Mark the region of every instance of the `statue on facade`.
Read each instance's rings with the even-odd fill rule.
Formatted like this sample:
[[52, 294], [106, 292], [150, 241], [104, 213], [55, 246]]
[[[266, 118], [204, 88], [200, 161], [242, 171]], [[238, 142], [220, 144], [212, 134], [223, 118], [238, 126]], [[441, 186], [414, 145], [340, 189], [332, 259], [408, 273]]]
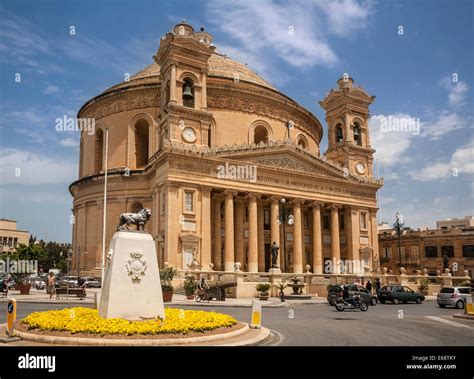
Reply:
[[193, 259], [191, 263], [191, 264], [188, 265], [189, 269], [194, 270], [199, 270], [203, 267], [202, 266], [199, 262], [198, 258], [199, 254], [199, 251], [198, 242], [196, 242], [193, 247]]
[[277, 261], [278, 256], [279, 248], [276, 243], [276, 241], [274, 241], [272, 246], [271, 247], [272, 266], [272, 268], [278, 268]]
[[119, 220], [119, 224], [117, 227], [117, 231], [126, 230], [130, 230], [130, 225], [136, 225], [138, 230], [144, 230], [144, 226], [151, 216], [151, 210], [147, 208], [143, 208], [137, 213], [121, 213]]
[[449, 266], [449, 258], [447, 253], [446, 250], [443, 254], [443, 270], [448, 268]]

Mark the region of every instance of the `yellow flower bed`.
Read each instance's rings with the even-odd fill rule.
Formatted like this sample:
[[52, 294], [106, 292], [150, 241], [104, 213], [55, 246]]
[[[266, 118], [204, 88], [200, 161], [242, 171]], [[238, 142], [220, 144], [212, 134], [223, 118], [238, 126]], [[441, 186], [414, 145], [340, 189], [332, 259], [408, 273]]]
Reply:
[[21, 322], [28, 326], [28, 329], [36, 329], [54, 331], [68, 331], [72, 333], [113, 334], [129, 335], [140, 334], [185, 334], [191, 332], [202, 332], [212, 330], [221, 327], [230, 327], [237, 322], [234, 318], [228, 315], [212, 312], [165, 308], [165, 321], [159, 319], [142, 321], [130, 321], [118, 318], [112, 319], [105, 319], [99, 316], [98, 311], [94, 309], [79, 307], [61, 309], [31, 313]]

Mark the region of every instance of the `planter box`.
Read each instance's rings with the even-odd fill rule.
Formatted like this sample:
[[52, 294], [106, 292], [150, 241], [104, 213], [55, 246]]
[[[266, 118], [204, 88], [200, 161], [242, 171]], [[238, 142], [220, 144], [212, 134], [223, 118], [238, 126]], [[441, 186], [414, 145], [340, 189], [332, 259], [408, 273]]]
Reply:
[[163, 296], [163, 302], [170, 302], [172, 301], [173, 291], [173, 290], [169, 291], [164, 291], [162, 292]]
[[20, 295], [29, 295], [31, 287], [31, 284], [16, 284], [15, 287], [15, 289], [20, 291]]

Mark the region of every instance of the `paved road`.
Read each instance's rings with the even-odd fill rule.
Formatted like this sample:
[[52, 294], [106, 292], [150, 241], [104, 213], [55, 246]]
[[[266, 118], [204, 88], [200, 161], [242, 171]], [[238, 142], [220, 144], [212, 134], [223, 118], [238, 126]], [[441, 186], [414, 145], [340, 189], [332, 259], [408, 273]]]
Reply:
[[[325, 304], [297, 305], [280, 308], [264, 308], [262, 315], [263, 325], [279, 333], [282, 338], [277, 341], [268, 341], [267, 344], [275, 343], [288, 346], [303, 345], [328, 346], [400, 346], [431, 345], [440, 346], [447, 345], [472, 346], [474, 338], [474, 322], [468, 320], [454, 319], [451, 314], [463, 312], [456, 309], [440, 309], [433, 300], [420, 305], [414, 304], [394, 305], [390, 304], [371, 306], [367, 312], [353, 311], [337, 312], [335, 308]], [[230, 314], [241, 321], [250, 322], [251, 308], [235, 308], [214, 306], [204, 307], [181, 306], [186, 309], [209, 310]], [[18, 305], [18, 319], [34, 311], [63, 308], [65, 305], [27, 304], [23, 303]], [[0, 323], [5, 323], [5, 309], [0, 309]]]

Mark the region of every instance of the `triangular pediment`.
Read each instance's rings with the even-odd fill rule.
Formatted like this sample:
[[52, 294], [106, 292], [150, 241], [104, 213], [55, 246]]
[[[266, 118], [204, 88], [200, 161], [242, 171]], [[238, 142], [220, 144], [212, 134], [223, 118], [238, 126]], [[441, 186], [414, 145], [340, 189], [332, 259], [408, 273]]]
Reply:
[[253, 151], [229, 151], [218, 154], [220, 158], [226, 158], [233, 161], [239, 161], [264, 167], [272, 168], [276, 170], [289, 170], [295, 172], [299, 172], [319, 176], [348, 179], [342, 168], [324, 161], [324, 160], [309, 153], [303, 150], [298, 149], [293, 146], [279, 147], [260, 149]]

